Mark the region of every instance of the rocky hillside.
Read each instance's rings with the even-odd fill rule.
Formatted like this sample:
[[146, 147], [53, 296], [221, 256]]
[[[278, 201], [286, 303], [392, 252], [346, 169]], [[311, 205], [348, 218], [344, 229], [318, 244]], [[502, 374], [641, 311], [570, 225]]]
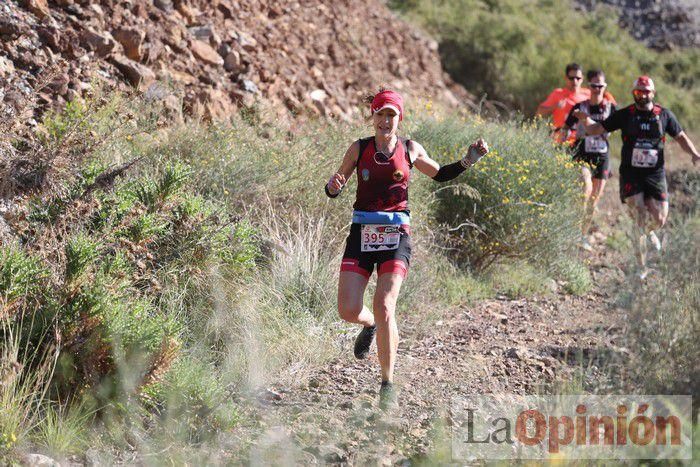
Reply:
[[0, 5], [0, 104], [0, 110], [8, 117], [38, 92], [37, 113], [49, 107], [60, 107], [89, 91], [98, 81], [120, 88], [135, 87], [149, 95], [206, 118], [222, 118], [237, 108], [251, 105], [258, 99], [272, 103], [281, 115], [320, 114], [346, 119], [357, 116], [362, 97], [385, 82], [402, 91], [454, 105], [469, 103], [472, 97], [461, 87], [452, 83], [441, 67], [436, 43], [399, 19], [379, 0], [300, 1], [248, 0], [154, 0], [150, 1], [116, 0], [4, 0]]
[[578, 4], [584, 8], [589, 10], [600, 4], [611, 5], [619, 11], [620, 19], [620, 25], [627, 30], [638, 40], [642, 41], [645, 45], [658, 50], [666, 50], [678, 47], [700, 47], [700, 3], [696, 0], [577, 0]]

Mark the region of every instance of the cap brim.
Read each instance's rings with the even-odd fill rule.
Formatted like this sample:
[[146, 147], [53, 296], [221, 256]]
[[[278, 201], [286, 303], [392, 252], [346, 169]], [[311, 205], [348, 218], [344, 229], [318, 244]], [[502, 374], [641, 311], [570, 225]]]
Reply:
[[385, 109], [390, 109], [394, 111], [396, 115], [400, 115], [400, 113], [399, 109], [395, 106], [391, 104], [385, 104], [380, 108], [376, 110], [375, 110], [374, 114], [375, 113], [379, 112]]

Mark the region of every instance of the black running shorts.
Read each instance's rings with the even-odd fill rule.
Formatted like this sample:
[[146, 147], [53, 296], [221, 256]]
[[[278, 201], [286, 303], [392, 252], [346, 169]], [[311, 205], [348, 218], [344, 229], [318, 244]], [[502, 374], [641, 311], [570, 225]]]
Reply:
[[376, 263], [379, 276], [385, 273], [396, 273], [401, 275], [405, 278], [407, 274], [410, 261], [412, 247], [409, 226], [400, 226], [400, 239], [398, 248], [391, 250], [368, 252], [361, 252], [361, 224], [353, 223], [350, 229], [350, 233], [346, 241], [346, 246], [341, 265], [341, 271], [346, 271], [355, 272], [369, 278], [374, 269]]
[[596, 155], [586, 154], [578, 154], [574, 155], [573, 160], [575, 162], [581, 162], [587, 164], [592, 173], [592, 178], [606, 180], [610, 177], [610, 161], [607, 153], [605, 154]]
[[620, 169], [620, 197], [623, 203], [626, 198], [640, 193], [644, 193], [644, 199], [653, 198], [660, 201], [668, 201], [668, 191], [666, 178], [664, 170], [646, 171], [641, 171], [633, 169]]

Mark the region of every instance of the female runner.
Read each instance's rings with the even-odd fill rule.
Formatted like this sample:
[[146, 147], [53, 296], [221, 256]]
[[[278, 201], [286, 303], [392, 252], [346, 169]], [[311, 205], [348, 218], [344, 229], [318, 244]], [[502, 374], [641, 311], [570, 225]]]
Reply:
[[[366, 358], [372, 341], [376, 334], [378, 355], [381, 371], [380, 407], [388, 409], [396, 406], [396, 394], [392, 383], [399, 338], [395, 315], [396, 304], [401, 286], [407, 274], [411, 255], [410, 218], [408, 203], [408, 188], [412, 167], [439, 182], [446, 182], [454, 179], [488, 152], [488, 145], [481, 138], [472, 144], [463, 159], [442, 167], [428, 156], [424, 148], [417, 142], [398, 137], [399, 122], [403, 119], [404, 108], [402, 95], [390, 90], [382, 90], [373, 97], [370, 106], [375, 136], [356, 141], [349, 147], [337, 172], [331, 176], [325, 187], [326, 194], [332, 198], [338, 196], [354, 171], [358, 174], [358, 182], [352, 222], [342, 261], [338, 289], [338, 312], [343, 320], [364, 326], [355, 341], [354, 354], [359, 359]], [[378, 274], [376, 290], [373, 301], [373, 314], [363, 303], [363, 294], [376, 264]]]

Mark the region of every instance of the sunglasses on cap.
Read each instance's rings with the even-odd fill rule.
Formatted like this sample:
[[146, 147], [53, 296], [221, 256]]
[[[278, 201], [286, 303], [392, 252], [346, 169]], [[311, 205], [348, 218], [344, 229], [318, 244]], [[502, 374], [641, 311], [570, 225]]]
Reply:
[[581, 80], [584, 78], [581, 76], [567, 76], [568, 79], [572, 81], [575, 80]]
[[608, 85], [606, 84], [599, 84], [589, 83], [589, 87], [593, 88], [594, 89], [601, 89], [606, 87]]

